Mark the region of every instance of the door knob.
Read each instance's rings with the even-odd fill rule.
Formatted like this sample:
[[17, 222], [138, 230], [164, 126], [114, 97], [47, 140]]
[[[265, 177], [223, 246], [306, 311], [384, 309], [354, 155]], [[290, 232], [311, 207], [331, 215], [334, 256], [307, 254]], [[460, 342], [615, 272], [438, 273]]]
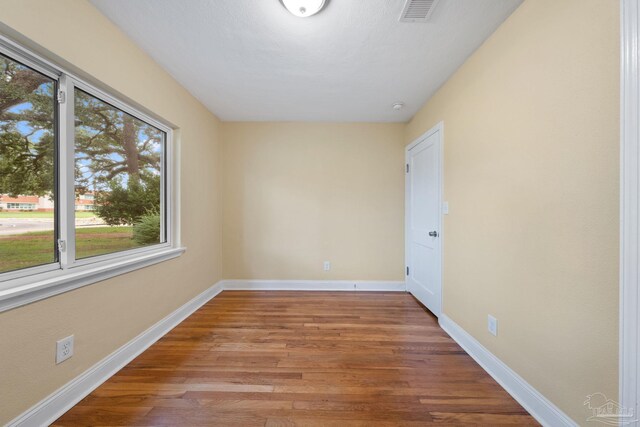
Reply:
[[431, 237], [436, 237], [438, 236], [438, 232], [436, 231], [432, 231], [427, 234]]

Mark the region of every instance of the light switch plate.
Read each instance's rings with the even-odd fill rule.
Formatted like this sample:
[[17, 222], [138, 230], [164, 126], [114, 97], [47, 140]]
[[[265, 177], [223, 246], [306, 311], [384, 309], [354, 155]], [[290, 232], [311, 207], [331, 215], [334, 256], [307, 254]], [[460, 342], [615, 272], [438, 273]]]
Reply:
[[445, 215], [449, 214], [449, 206], [448, 202], [444, 201], [442, 205], [442, 213]]
[[497, 324], [498, 322], [496, 318], [490, 315], [488, 315], [488, 330], [492, 335], [497, 336]]

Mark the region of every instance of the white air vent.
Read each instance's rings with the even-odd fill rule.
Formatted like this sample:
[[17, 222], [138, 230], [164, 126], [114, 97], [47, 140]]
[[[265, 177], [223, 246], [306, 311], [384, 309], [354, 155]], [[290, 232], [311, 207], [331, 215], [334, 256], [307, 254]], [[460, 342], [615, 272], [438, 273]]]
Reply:
[[400, 22], [408, 22], [413, 23], [426, 22], [432, 14], [439, 0], [407, 0], [400, 18]]

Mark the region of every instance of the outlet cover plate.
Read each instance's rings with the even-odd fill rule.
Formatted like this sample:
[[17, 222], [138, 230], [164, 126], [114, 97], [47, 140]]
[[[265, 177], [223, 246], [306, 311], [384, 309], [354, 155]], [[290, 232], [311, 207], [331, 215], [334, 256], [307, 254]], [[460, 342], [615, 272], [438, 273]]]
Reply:
[[74, 334], [67, 337], [57, 341], [56, 344], [56, 365], [68, 359], [73, 356], [74, 352]]

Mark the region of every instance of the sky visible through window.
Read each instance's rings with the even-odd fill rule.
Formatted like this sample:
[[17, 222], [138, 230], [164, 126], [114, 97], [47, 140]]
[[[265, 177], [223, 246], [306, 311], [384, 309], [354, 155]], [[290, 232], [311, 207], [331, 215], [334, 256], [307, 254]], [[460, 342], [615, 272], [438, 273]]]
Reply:
[[[114, 238], [125, 238], [128, 233], [133, 233], [129, 248], [137, 247], [160, 242], [161, 210], [161, 182], [163, 149], [165, 136], [162, 131], [77, 88], [75, 94], [75, 133], [76, 193], [80, 195], [87, 194], [92, 195], [97, 217], [113, 229]], [[91, 251], [77, 250], [77, 257], [82, 258], [112, 252], [111, 248], [95, 249]], [[136, 230], [145, 229], [146, 238], [136, 237]], [[76, 218], [76, 229], [85, 225], [85, 220]], [[77, 241], [82, 237], [78, 232]]]
[[[55, 247], [56, 232], [53, 217], [55, 206], [53, 193], [55, 180], [54, 171], [56, 137], [54, 124], [56, 103], [54, 99], [55, 81], [5, 56], [0, 55], [0, 272], [30, 267], [55, 262], [57, 258]], [[26, 217], [24, 211], [34, 211], [40, 199], [45, 206], [40, 218]]]
[[[165, 134], [158, 129], [77, 88], [68, 98], [75, 106], [75, 134], [74, 191], [76, 196], [74, 214], [76, 229], [76, 258], [83, 258], [161, 243], [163, 218], [161, 197]], [[58, 209], [54, 192], [57, 179], [55, 168], [57, 146], [55, 101], [56, 81], [6, 56], [0, 55], [0, 273], [55, 262], [57, 258], [55, 213]]]

